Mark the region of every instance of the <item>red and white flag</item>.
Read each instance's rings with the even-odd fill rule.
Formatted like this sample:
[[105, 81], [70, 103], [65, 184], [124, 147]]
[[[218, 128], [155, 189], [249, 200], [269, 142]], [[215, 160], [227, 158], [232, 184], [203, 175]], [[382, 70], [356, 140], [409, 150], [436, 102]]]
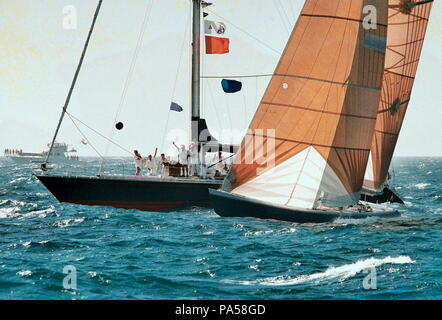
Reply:
[[220, 37], [225, 35], [226, 30], [226, 26], [224, 23], [206, 20], [205, 21], [205, 31], [206, 37], [205, 35], [206, 47], [206, 54], [224, 54], [229, 53], [230, 49], [230, 38]]

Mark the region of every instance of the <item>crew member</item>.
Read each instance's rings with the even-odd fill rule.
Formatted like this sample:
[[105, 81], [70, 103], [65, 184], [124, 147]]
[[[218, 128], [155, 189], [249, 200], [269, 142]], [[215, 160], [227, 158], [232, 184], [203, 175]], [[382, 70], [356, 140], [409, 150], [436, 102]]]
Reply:
[[198, 151], [198, 143], [197, 145], [196, 141], [192, 141], [189, 147], [190, 163], [190, 176], [198, 176], [199, 154]]
[[141, 155], [138, 151], [139, 150], [134, 150], [134, 158], [136, 170], [135, 176], [140, 176], [142, 168], [142, 161], [143, 159]]
[[181, 145], [181, 147], [178, 147], [173, 141], [173, 144], [177, 149], [179, 153], [178, 158], [178, 163], [180, 164], [181, 168], [181, 176], [183, 176], [187, 177], [188, 175], [188, 162], [189, 154], [187, 150], [186, 149], [185, 145]]
[[160, 173], [162, 177], [166, 177], [169, 176], [169, 166], [170, 162], [166, 157], [164, 153], [160, 154], [159, 167], [161, 171]]
[[213, 160], [215, 163], [215, 169], [216, 171], [215, 176], [218, 177], [225, 174], [228, 170], [227, 169], [226, 163], [224, 161], [222, 157], [222, 152], [220, 151], [216, 154], [215, 155]]

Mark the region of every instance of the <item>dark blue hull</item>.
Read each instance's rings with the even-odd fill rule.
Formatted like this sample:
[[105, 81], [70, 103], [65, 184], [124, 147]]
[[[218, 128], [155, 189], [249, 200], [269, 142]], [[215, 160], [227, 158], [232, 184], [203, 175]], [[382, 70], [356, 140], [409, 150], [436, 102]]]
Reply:
[[358, 219], [363, 219], [371, 217], [382, 217], [386, 218], [399, 216], [398, 212], [394, 210], [389, 211], [369, 212], [355, 212], [314, 210], [290, 208], [285, 206], [274, 205], [251, 199], [231, 194], [223, 191], [213, 190], [209, 190], [215, 211], [219, 215], [225, 217], [253, 217], [263, 219], [271, 219], [278, 220], [301, 223], [318, 223], [331, 222], [337, 218]]
[[192, 179], [161, 179], [137, 177], [72, 177], [37, 175], [37, 177], [54, 196], [61, 202], [66, 202], [76, 204], [99, 206], [108, 206], [127, 209], [136, 209], [146, 211], [165, 211], [192, 206], [207, 207], [211, 207], [212, 205], [208, 191], [211, 188], [219, 188], [223, 181]]
[[379, 194], [369, 193], [371, 192], [365, 191], [361, 192], [361, 196], [360, 200], [372, 203], [395, 203], [404, 204], [403, 200], [402, 200], [396, 192], [397, 191], [388, 188], [384, 188], [384, 190]]

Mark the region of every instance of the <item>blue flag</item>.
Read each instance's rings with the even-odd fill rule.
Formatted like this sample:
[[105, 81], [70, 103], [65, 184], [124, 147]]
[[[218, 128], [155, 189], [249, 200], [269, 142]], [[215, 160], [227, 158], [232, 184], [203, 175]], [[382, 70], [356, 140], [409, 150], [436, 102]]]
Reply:
[[238, 81], [232, 80], [223, 79], [221, 83], [222, 85], [222, 87], [225, 93], [235, 93], [241, 91], [242, 87], [242, 83]]
[[183, 110], [183, 108], [179, 105], [173, 102], [172, 102], [170, 106], [170, 110], [178, 112], [182, 112]]

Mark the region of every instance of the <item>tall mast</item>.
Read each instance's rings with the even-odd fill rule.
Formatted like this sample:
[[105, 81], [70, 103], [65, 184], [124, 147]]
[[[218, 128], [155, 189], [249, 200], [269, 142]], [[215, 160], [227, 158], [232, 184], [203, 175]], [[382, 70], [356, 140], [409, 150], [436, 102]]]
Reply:
[[192, 108], [191, 115], [191, 136], [192, 141], [198, 141], [199, 135], [198, 125], [200, 117], [200, 75], [201, 53], [201, 32], [200, 28], [201, 18], [201, 0], [193, 0], [193, 16], [192, 39], [192, 78], [191, 101]]
[[41, 164], [41, 168], [44, 172], [46, 170], [46, 166], [50, 156], [60, 128], [70, 102], [71, 98], [73, 92], [85, 57], [91, 37], [102, 5], [103, 0], [99, 0], [93, 19], [82, 53], [82, 54], [73, 79], [70, 88], [64, 105], [62, 111], [59, 121], [48, 152], [45, 159], [44, 163]]

